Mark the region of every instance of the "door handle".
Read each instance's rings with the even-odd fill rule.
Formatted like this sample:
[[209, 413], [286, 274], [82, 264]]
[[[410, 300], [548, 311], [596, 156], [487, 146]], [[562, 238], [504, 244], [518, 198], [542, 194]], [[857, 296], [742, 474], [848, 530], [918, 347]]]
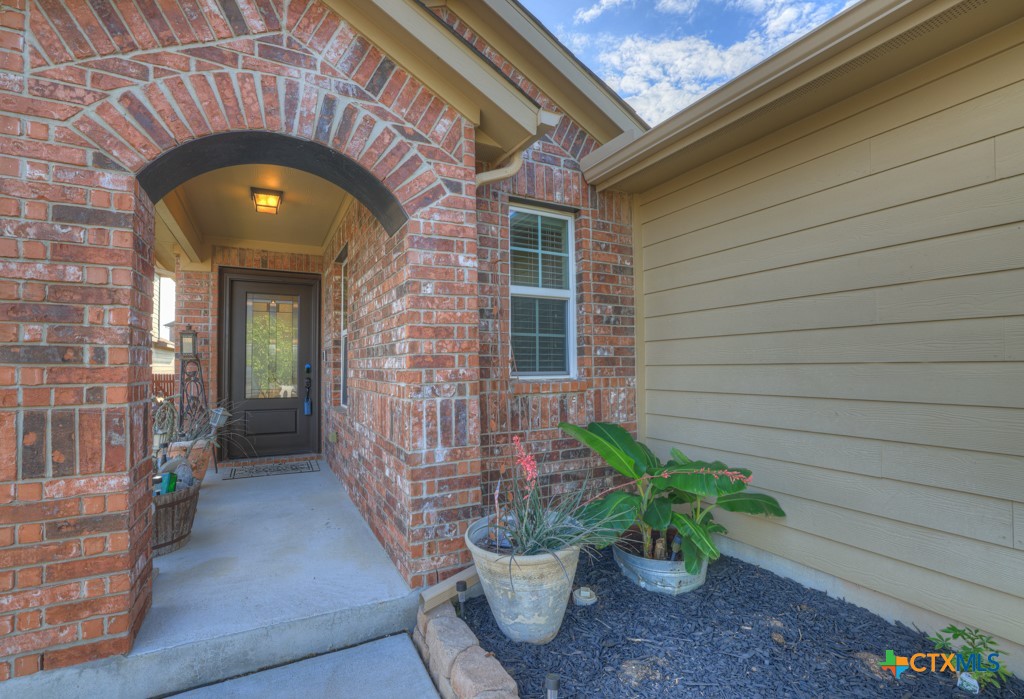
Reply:
[[305, 390], [304, 407], [304, 414], [308, 416], [312, 414], [311, 385], [312, 381], [311, 376], [311, 364], [307, 363], [305, 366], [306, 377], [304, 383]]

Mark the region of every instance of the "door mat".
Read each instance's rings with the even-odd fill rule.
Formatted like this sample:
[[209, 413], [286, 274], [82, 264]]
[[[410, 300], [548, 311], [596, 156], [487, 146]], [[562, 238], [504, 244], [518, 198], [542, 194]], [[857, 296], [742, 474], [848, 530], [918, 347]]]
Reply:
[[260, 465], [232, 468], [229, 474], [224, 480], [303, 473], [317, 472], [321, 470], [319, 464], [314, 461], [304, 461], [298, 462]]

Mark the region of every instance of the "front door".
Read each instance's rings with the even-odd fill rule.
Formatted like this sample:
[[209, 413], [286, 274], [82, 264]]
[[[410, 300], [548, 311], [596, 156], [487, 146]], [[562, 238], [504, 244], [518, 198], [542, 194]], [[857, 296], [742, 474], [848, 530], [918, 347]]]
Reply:
[[223, 440], [228, 459], [319, 452], [318, 360], [319, 278], [307, 275], [262, 273], [242, 270], [224, 270], [221, 278], [224, 318], [222, 337], [221, 387], [228, 399], [232, 419]]

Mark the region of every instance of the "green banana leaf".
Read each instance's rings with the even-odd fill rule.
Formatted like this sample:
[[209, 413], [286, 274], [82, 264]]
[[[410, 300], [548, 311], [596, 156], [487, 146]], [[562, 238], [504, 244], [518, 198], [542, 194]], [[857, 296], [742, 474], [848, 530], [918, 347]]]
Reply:
[[692, 460], [687, 457], [677, 448], [673, 447], [670, 451], [673, 460], [683, 465], [689, 464]]
[[633, 460], [638, 473], [642, 475], [653, 469], [661, 467], [661, 463], [657, 456], [644, 444], [636, 441], [626, 429], [617, 424], [592, 422], [586, 427], [587, 431], [598, 436], [614, 445]]
[[664, 531], [669, 527], [672, 521], [672, 503], [666, 498], [658, 498], [651, 501], [643, 515], [643, 521], [657, 531]]
[[726, 511], [750, 514], [761, 514], [771, 516], [786, 516], [776, 499], [766, 494], [757, 493], [740, 492], [721, 496], [716, 500], [716, 505]]
[[614, 492], [585, 506], [578, 515], [581, 522], [601, 534], [600, 540], [596, 545], [600, 549], [615, 542], [637, 519], [642, 502], [640, 497], [632, 493]]
[[696, 522], [688, 515], [680, 513], [673, 513], [672, 522], [684, 540], [689, 539], [703, 554], [712, 560], [716, 560], [720, 557], [720, 553], [712, 540], [710, 535], [704, 526]]
[[694, 575], [698, 574], [705, 556], [698, 550], [690, 538], [685, 536], [681, 538], [681, 552], [683, 555], [683, 561], [686, 569], [689, 574]]
[[672, 474], [667, 480], [672, 489], [689, 493], [700, 498], [714, 497], [718, 495], [718, 479], [721, 477], [708, 473], [697, 472], [706, 469], [711, 465], [704, 462], [695, 461], [687, 464], [685, 466], [673, 463], [669, 464], [667, 470]]
[[[641, 476], [643, 466], [637, 464], [636, 460], [616, 439], [619, 435], [604, 429], [600, 429], [602, 423], [591, 423], [590, 428], [599, 427], [596, 431], [564, 422], [559, 425], [562, 430], [582, 443], [590, 447], [601, 456], [609, 466], [624, 476], [635, 480]], [[623, 428], [617, 428], [623, 432]]]

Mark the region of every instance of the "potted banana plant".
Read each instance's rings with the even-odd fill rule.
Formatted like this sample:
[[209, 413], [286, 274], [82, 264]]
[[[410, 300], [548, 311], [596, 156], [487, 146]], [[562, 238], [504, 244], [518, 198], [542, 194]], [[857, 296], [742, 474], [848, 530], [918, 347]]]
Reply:
[[722, 463], [691, 460], [676, 448], [671, 450], [671, 459], [665, 464], [644, 444], [636, 440], [622, 426], [606, 423], [590, 423], [586, 428], [562, 422], [561, 429], [595, 451], [612, 468], [631, 481], [611, 489], [586, 505], [581, 517], [607, 523], [616, 522], [621, 537], [614, 545], [613, 556], [625, 576], [646, 590], [675, 595], [695, 589], [704, 583], [708, 561], [718, 559], [721, 555], [711, 535], [726, 533], [726, 528], [714, 520], [714, 510], [781, 517], [785, 514], [775, 499], [767, 494], [746, 492], [752, 471], [741, 468], [731, 468]]

